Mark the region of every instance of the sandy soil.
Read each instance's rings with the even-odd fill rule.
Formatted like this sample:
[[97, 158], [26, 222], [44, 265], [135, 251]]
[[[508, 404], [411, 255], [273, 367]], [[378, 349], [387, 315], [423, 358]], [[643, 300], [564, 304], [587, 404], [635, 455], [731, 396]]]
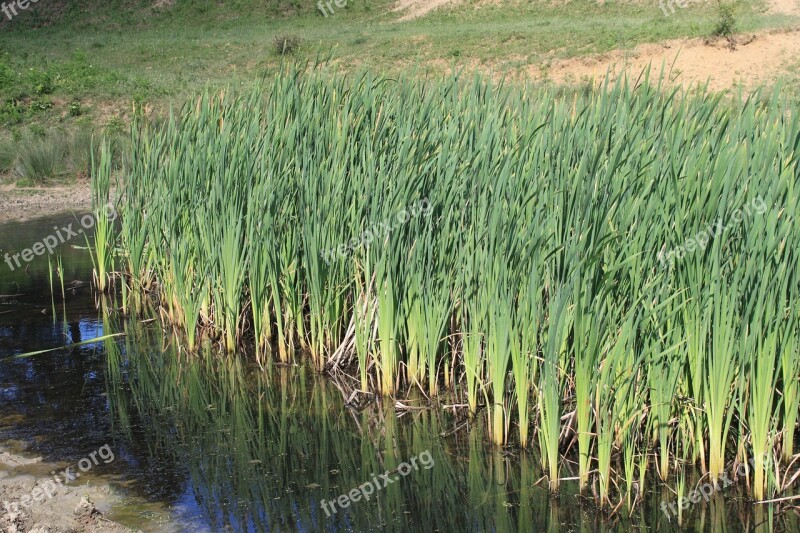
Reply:
[[[106, 484], [72, 482], [69, 486], [52, 484], [51, 497], [43, 493], [44, 481], [51, 479], [50, 472], [63, 470], [63, 465], [43, 463], [40, 458], [26, 458], [0, 449], [0, 527], [4, 533], [52, 533], [85, 532], [121, 533], [134, 531], [102, 517], [103, 511], [118, 503], [118, 499]], [[31, 494], [43, 502], [33, 501], [29, 507], [12, 504]]]
[[768, 12], [775, 14], [800, 15], [800, 0], [771, 0], [769, 3]]
[[458, 0], [398, 0], [392, 9], [393, 12], [399, 13], [403, 13], [402, 17], [398, 20], [405, 21], [421, 17], [439, 7]]
[[91, 209], [91, 194], [89, 182], [85, 179], [67, 186], [63, 186], [40, 188], [18, 188], [11, 184], [0, 185], [0, 223], [13, 220], [21, 221], [58, 212], [72, 210], [79, 211]]
[[549, 67], [533, 66], [528, 73], [535, 79], [549, 79], [558, 83], [575, 83], [587, 79], [602, 80], [608, 73], [613, 80], [623, 73], [636, 76], [649, 65], [656, 77], [664, 69], [672, 83], [688, 85], [707, 82], [711, 90], [722, 90], [740, 87], [747, 89], [774, 82], [790, 65], [798, 63], [800, 56], [800, 29], [783, 32], [767, 32], [750, 35], [739, 35], [733, 43], [723, 39], [683, 39], [666, 41], [661, 43], [641, 45], [630, 51], [615, 51], [611, 53], [553, 62]]
[[[649, 66], [656, 78], [663, 69], [670, 83], [689, 86], [707, 82], [710, 89], [718, 91], [741, 87], [745, 90], [773, 83], [790, 68], [800, 65], [800, 28], [789, 31], [777, 31], [737, 36], [731, 41], [724, 39], [678, 39], [638, 46], [631, 50], [617, 50], [607, 53], [531, 65], [524, 74], [534, 80], [547, 80], [562, 84], [572, 84], [592, 80], [599, 84], [609, 76], [614, 80], [624, 73], [636, 77]], [[401, 21], [423, 16], [434, 9], [461, 0], [397, 0], [392, 11], [402, 14]], [[800, 0], [770, 0], [768, 7], [769, 13], [800, 17]], [[491, 66], [500, 72], [504, 71], [503, 65], [516, 58], [506, 58]], [[485, 70], [486, 64], [474, 67]]]
[[[399, 21], [409, 20], [421, 17], [441, 6], [453, 3], [460, 3], [464, 0], [397, 0], [390, 11], [403, 14]], [[769, 0], [767, 13], [800, 16], [800, 0]], [[485, 0], [488, 2], [498, 3], [502, 0]], [[605, 0], [597, 0], [600, 5], [604, 4]], [[558, 3], [564, 3], [563, 0], [554, 0]], [[694, 1], [704, 1], [702, 0], [689, 0], [690, 3]]]

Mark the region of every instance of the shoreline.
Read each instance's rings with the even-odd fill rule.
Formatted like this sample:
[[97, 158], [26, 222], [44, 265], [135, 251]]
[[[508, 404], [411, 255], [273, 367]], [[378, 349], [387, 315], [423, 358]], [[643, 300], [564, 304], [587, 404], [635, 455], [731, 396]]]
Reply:
[[[41, 457], [28, 458], [11, 452], [5, 444], [0, 447], [0, 528], [11, 533], [59, 531], [126, 533], [136, 531], [104, 517], [113, 507], [120, 504], [123, 497], [115, 493], [107, 483], [88, 482], [78, 485], [54, 485], [44, 494], [42, 479], [49, 479], [48, 472], [61, 470], [64, 466], [54, 463], [45, 463]], [[20, 502], [31, 495], [37, 500], [24, 508]]]
[[13, 183], [0, 185], [0, 223], [13, 222], [24, 222], [31, 219], [66, 211], [82, 211], [91, 209], [91, 190], [89, 181], [84, 179], [67, 185], [61, 185], [50, 187], [17, 187]]

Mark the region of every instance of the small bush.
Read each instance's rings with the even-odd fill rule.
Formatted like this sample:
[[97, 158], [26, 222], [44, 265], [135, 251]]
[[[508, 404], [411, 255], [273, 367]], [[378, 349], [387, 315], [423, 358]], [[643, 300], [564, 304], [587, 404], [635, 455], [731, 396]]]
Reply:
[[30, 135], [37, 139], [44, 139], [47, 135], [47, 131], [42, 125], [33, 123], [29, 127]]
[[72, 117], [76, 117], [81, 115], [82, 114], [82, 110], [81, 105], [79, 101], [74, 101], [70, 103], [69, 108], [69, 115]]
[[735, 15], [735, 8], [733, 4], [720, 2], [717, 11], [717, 20], [712, 35], [724, 37], [731, 37], [735, 31], [736, 22]]
[[124, 134], [127, 130], [127, 126], [124, 120], [119, 116], [112, 116], [106, 123], [104, 129], [106, 134], [110, 136], [115, 136]]
[[284, 55], [292, 53], [299, 47], [302, 41], [300, 37], [292, 35], [276, 35], [273, 42], [277, 53], [280, 55]]
[[29, 74], [29, 80], [34, 93], [37, 95], [48, 95], [53, 93], [55, 89], [55, 82], [53, 74], [48, 71], [41, 71], [31, 70]]

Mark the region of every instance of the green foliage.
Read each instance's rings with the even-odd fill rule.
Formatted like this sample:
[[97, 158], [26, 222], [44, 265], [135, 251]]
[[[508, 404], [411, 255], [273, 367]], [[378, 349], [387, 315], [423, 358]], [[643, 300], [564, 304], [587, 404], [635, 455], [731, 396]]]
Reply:
[[55, 81], [52, 72], [46, 71], [30, 70], [28, 74], [28, 83], [35, 95], [48, 95], [53, 93], [55, 89]]
[[12, 139], [5, 136], [0, 136], [0, 174], [6, 173], [11, 171], [16, 157], [16, 147]]
[[295, 35], [284, 34], [280, 35], [276, 35], [273, 40], [276, 53], [280, 55], [292, 54], [297, 50], [302, 42], [302, 39]]
[[716, 36], [729, 37], [733, 35], [736, 30], [737, 21], [735, 16], [736, 6], [733, 4], [720, 0], [717, 10], [715, 25], [712, 34]]

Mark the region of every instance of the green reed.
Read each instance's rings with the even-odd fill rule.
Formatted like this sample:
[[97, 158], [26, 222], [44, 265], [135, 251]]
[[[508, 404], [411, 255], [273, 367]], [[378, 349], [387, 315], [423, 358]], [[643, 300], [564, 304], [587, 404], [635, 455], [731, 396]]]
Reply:
[[[95, 284], [99, 291], [105, 292], [109, 289], [110, 276], [114, 273], [115, 261], [116, 233], [114, 229], [116, 214], [114, 206], [111, 202], [112, 172], [112, 150], [108, 141], [103, 141], [100, 148], [99, 161], [95, 155], [95, 151], [92, 147], [91, 170], [92, 205], [94, 221], [94, 247], [89, 246], [88, 235], [85, 236], [88, 247], [91, 251], [90, 256], [93, 263]], [[84, 218], [92, 216], [87, 214]]]

